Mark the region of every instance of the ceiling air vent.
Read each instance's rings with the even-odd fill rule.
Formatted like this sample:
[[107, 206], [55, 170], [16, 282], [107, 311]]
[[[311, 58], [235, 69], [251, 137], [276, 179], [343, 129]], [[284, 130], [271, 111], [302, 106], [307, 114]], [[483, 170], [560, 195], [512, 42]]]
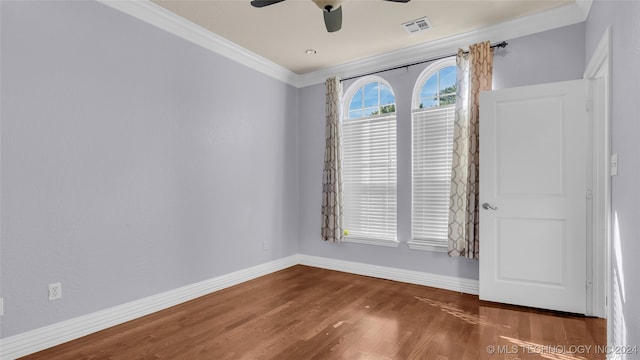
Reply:
[[431, 25], [427, 17], [424, 17], [404, 23], [402, 25], [408, 33], [415, 33], [421, 31], [426, 30], [431, 28]]

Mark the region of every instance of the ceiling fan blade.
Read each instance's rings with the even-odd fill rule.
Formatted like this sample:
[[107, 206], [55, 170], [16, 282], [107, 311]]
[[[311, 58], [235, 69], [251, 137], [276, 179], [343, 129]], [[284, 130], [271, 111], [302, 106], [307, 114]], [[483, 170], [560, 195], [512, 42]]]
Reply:
[[403, 3], [407, 3], [411, 0], [383, 0], [385, 1], [396, 2]]
[[252, 6], [258, 8], [264, 7], [270, 5], [272, 5], [283, 1], [285, 0], [252, 0], [251, 3]]
[[337, 31], [341, 29], [342, 21], [342, 7], [340, 6], [330, 11], [324, 10], [323, 11], [325, 25], [328, 32], [333, 32]]

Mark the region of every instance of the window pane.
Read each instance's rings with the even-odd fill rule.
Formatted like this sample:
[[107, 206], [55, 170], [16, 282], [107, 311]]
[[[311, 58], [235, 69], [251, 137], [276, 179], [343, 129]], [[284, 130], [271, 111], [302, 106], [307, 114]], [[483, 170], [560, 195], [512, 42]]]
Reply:
[[373, 107], [377, 107], [379, 104], [378, 94], [379, 82], [373, 82], [371, 83], [365, 84], [364, 89], [364, 108]]
[[428, 67], [419, 79], [419, 92], [413, 96], [420, 101], [412, 112], [412, 212], [411, 218], [412, 238], [410, 247], [422, 249], [446, 249], [448, 238], [448, 220], [449, 212], [453, 134], [455, 107], [450, 105], [455, 103], [456, 69], [454, 61], [447, 61], [446, 66]]
[[437, 95], [437, 76], [433, 75], [426, 81], [422, 88], [420, 93], [420, 97], [424, 103], [424, 107], [430, 107], [425, 100], [426, 99], [435, 99]]
[[395, 113], [396, 109], [395, 108], [395, 104], [390, 104], [388, 105], [382, 105], [380, 108], [380, 114], [384, 114]]
[[441, 94], [447, 93], [451, 92], [451, 88], [455, 88], [456, 80], [456, 67], [452, 66], [443, 68], [440, 72], [440, 88]]
[[349, 111], [349, 119], [355, 119], [363, 117], [363, 113], [361, 109], [359, 110], [355, 110]]
[[377, 115], [380, 113], [379, 108], [379, 107], [375, 106], [377, 107], [369, 108], [364, 109], [364, 116], [368, 116]]
[[359, 109], [363, 108], [362, 107], [363, 91], [363, 89], [361, 88], [357, 90], [357, 91], [353, 96], [350, 104], [349, 107], [350, 110]]
[[438, 104], [437, 97], [433, 96], [431, 97], [427, 97], [421, 98], [420, 108], [429, 108], [433, 107], [438, 106]]
[[440, 106], [455, 104], [456, 95], [448, 95], [446, 96], [442, 96], [440, 99]]
[[385, 85], [381, 83], [380, 84], [380, 105], [385, 105], [394, 104], [395, 100], [394, 96], [389, 88]]

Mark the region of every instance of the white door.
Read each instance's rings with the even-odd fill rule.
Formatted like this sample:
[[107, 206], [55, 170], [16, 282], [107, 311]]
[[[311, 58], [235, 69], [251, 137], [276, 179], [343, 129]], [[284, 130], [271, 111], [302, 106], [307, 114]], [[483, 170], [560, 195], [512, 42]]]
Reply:
[[481, 94], [480, 119], [480, 299], [491, 301], [585, 314], [586, 302], [586, 202], [588, 117], [586, 108], [587, 84], [585, 80], [572, 81], [492, 91]]

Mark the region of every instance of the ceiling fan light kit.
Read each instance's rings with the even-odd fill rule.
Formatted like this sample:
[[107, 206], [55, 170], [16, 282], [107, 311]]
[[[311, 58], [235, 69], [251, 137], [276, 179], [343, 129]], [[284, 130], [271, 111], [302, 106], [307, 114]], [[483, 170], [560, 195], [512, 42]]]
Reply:
[[[335, 32], [341, 29], [342, 23], [342, 0], [312, 0], [319, 8], [323, 10], [323, 13], [325, 25], [328, 32]], [[257, 8], [259, 8], [282, 2], [283, 0], [252, 0], [251, 5]], [[407, 3], [411, 0], [382, 0], [385, 1], [403, 3]]]

